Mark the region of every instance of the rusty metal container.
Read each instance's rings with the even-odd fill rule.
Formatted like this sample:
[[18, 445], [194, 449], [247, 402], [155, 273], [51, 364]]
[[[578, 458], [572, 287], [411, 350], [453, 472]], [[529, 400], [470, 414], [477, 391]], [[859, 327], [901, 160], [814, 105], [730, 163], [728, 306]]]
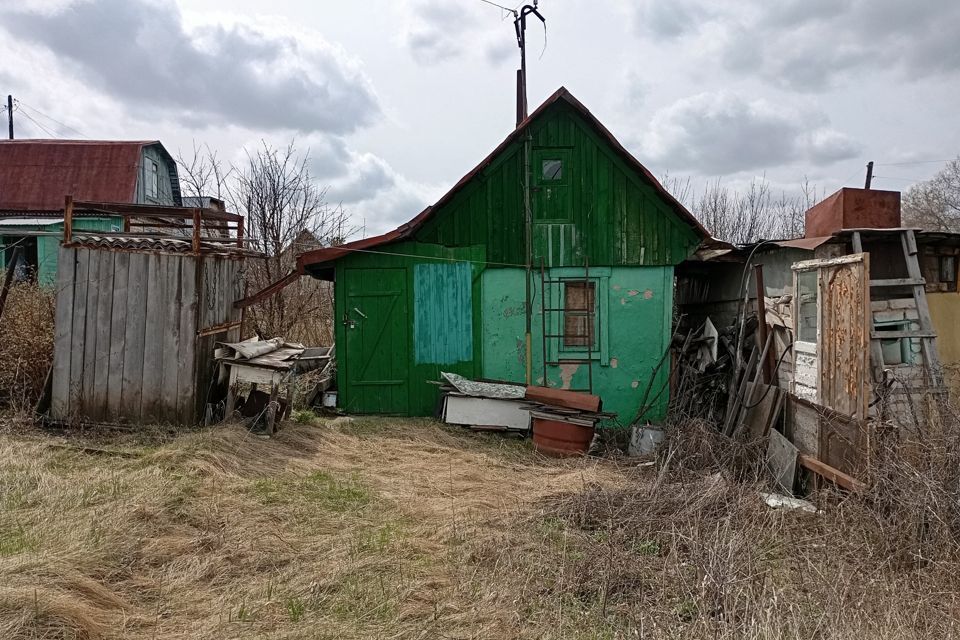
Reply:
[[844, 187], [809, 209], [805, 214], [805, 237], [809, 238], [830, 236], [843, 229], [880, 229], [901, 227], [901, 194], [897, 191], [890, 191]]
[[549, 456], [558, 457], [567, 457], [583, 455], [587, 452], [595, 432], [595, 423], [585, 420], [577, 421], [590, 424], [577, 424], [559, 416], [547, 416], [532, 414], [533, 442], [535, 449], [539, 452]]

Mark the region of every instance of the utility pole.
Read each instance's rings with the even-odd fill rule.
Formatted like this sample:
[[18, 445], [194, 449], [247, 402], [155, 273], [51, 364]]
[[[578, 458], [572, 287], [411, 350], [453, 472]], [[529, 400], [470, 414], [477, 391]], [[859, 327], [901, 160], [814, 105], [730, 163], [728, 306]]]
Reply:
[[519, 11], [514, 11], [514, 23], [517, 41], [521, 56], [521, 64], [517, 78], [518, 89], [517, 102], [517, 126], [528, 114], [525, 44], [526, 18], [532, 12], [539, 20], [545, 24], [545, 19], [539, 12], [537, 8], [538, 0], [534, 0], [533, 5], [524, 5]]
[[868, 190], [871, 189], [873, 175], [874, 161], [869, 161], [866, 166], [867, 169], [864, 188]]
[[14, 140], [14, 133], [13, 110], [13, 96], [8, 94], [7, 99], [8, 127], [8, 136], [10, 140]]
[[[533, 297], [532, 286], [532, 216], [530, 190], [532, 163], [532, 136], [528, 130], [524, 136], [523, 157], [524, 172], [523, 179], [523, 191], [525, 242], [525, 311], [525, 378], [527, 386], [532, 384], [532, 301]], [[517, 72], [516, 126], [518, 127], [528, 116], [525, 40], [526, 22], [527, 16], [532, 13], [545, 25], [545, 19], [537, 10], [537, 0], [533, 0], [533, 5], [524, 5], [519, 11], [513, 11], [516, 36], [521, 56], [520, 68]], [[545, 325], [541, 330], [548, 331]], [[541, 355], [546, 360], [546, 353]], [[545, 379], [542, 384], [548, 385]], [[540, 295], [546, 295], [543, 290]]]

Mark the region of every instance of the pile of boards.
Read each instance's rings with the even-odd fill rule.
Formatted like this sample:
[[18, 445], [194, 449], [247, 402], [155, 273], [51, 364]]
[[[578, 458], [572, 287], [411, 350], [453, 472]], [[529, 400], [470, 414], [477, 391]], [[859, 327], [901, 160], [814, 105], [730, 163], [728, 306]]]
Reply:
[[443, 422], [465, 426], [478, 431], [511, 431], [525, 433], [530, 430], [530, 413], [525, 400], [526, 386], [501, 382], [486, 382], [474, 381], [452, 373], [441, 372], [441, 385], [442, 401], [440, 415]]
[[530, 431], [532, 418], [543, 418], [592, 428], [599, 420], [612, 417], [612, 413], [601, 413], [600, 397], [562, 389], [532, 386], [506, 382], [473, 381], [453, 373], [441, 372], [440, 388], [442, 395], [440, 418], [447, 423], [465, 426], [478, 431], [508, 431], [526, 433]]
[[600, 420], [614, 418], [614, 414], [601, 412], [601, 400], [599, 396], [578, 392], [554, 388], [530, 386], [526, 388], [525, 397], [528, 402], [528, 407], [533, 417], [568, 423], [592, 428]]

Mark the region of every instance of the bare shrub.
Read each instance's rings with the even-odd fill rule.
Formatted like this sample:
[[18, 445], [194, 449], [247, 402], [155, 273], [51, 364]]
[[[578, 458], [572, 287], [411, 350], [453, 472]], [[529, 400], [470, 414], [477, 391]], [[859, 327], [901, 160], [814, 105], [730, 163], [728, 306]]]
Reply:
[[[327, 190], [315, 182], [309, 170], [309, 151], [301, 153], [293, 142], [282, 148], [276, 148], [263, 141], [260, 147], [248, 152], [244, 163], [227, 168], [210, 147], [194, 147], [191, 155], [178, 157], [185, 192], [193, 196], [211, 195], [227, 201], [230, 209], [245, 216], [247, 246], [262, 253], [263, 258], [247, 260], [246, 280], [248, 294], [253, 294], [288, 275], [295, 269], [297, 255], [313, 249], [340, 244], [356, 231], [342, 206], [328, 201]], [[257, 331], [268, 337], [279, 337], [314, 345], [331, 344], [333, 339], [333, 293], [331, 284], [309, 278], [300, 278], [277, 293], [248, 308], [246, 331]]]
[[960, 156], [948, 162], [932, 179], [911, 186], [903, 197], [903, 224], [929, 230], [955, 232], [960, 230]]
[[3, 333], [0, 342], [0, 402], [4, 402], [19, 410], [31, 409], [42, 392], [53, 357], [54, 317], [55, 296], [52, 290], [30, 283], [22, 283], [11, 286], [2, 319]]

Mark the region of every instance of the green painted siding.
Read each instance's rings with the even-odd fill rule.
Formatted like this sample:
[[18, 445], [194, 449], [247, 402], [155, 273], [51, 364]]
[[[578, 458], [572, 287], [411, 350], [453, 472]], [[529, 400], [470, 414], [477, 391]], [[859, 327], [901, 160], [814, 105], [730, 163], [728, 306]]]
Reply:
[[[654, 421], [664, 418], [668, 400], [666, 366], [650, 380], [670, 340], [673, 299], [673, 266], [690, 256], [700, 239], [645, 178], [633, 169], [567, 104], [560, 102], [545, 110], [530, 126], [531, 193], [534, 282], [532, 342], [534, 383], [574, 389], [587, 387], [588, 370], [593, 373], [593, 390], [603, 398], [605, 408], [626, 425], [633, 419], [649, 386], [653, 406], [645, 418]], [[525, 381], [525, 222], [523, 198], [524, 142], [516, 142], [505, 149], [446, 202], [437, 207], [410, 240], [367, 252], [351, 253], [335, 262], [336, 338], [341, 365], [338, 371], [339, 406], [347, 412], [429, 415], [437, 410], [439, 372], [448, 370], [468, 377]], [[596, 296], [595, 343], [590, 349], [591, 366], [570, 363], [549, 368], [544, 379], [543, 361], [570, 355], [585, 358], [579, 346], [553, 347], [564, 352], [543, 354], [541, 302], [548, 294], [550, 307], [563, 305], [562, 290], [540, 292], [539, 265], [544, 264], [552, 277], [581, 277], [588, 262]], [[552, 318], [548, 333], [562, 332], [560, 313]]]
[[[613, 267], [606, 276], [601, 272], [596, 275], [597, 281], [607, 279], [605, 286], [598, 286], [597, 295], [605, 298], [598, 301], [603, 325], [597, 332], [608, 332], [609, 350], [606, 359], [601, 352], [595, 353], [592, 368], [594, 392], [603, 398], [604, 409], [618, 414], [619, 423], [628, 424], [636, 414], [653, 372], [667, 348], [671, 328], [673, 267]], [[482, 277], [483, 339], [482, 375], [486, 378], [523, 382], [525, 374], [524, 343], [524, 269], [486, 269]], [[581, 364], [550, 368], [547, 373], [549, 387], [582, 388], [587, 386], [587, 366]], [[650, 399], [657, 399], [645, 418], [657, 422], [665, 416], [668, 398], [667, 383], [668, 367], [662, 367], [651, 386]], [[535, 384], [543, 384], [542, 330], [543, 320], [539, 304], [535, 302], [533, 321], [533, 375]], [[534, 279], [535, 301], [541, 296], [539, 276]], [[563, 270], [552, 271], [552, 276], [563, 276]]]
[[[62, 237], [52, 236], [36, 236], [37, 254], [37, 278], [39, 283], [46, 286], [53, 285], [56, 280], [56, 276], [59, 247]], [[88, 217], [79, 217], [74, 219], [73, 227], [75, 231], [115, 231], [122, 230], [122, 218], [113, 216], [92, 218]], [[52, 225], [46, 226], [30, 226], [4, 227], [0, 232], [0, 246], [5, 247], [12, 244], [21, 238], [17, 233], [33, 231], [63, 233], [63, 222]], [[3, 264], [6, 264], [8, 250], [0, 251], [3, 256]]]
[[[589, 125], [566, 105], [557, 104], [532, 125], [532, 204], [535, 265], [581, 266], [586, 257], [591, 265], [675, 266], [689, 256], [700, 241], [692, 229], [677, 217], [650, 184], [632, 170], [595, 133]], [[432, 216], [416, 235], [417, 242], [456, 246], [486, 245], [491, 262], [524, 265], [523, 162], [523, 143], [513, 144]], [[559, 182], [543, 179], [543, 160], [563, 160], [563, 175]]]
[[[438, 380], [440, 371], [450, 371], [469, 377], [479, 377], [482, 348], [480, 332], [480, 304], [470, 304], [472, 343], [470, 359], [450, 364], [417, 362], [412, 348], [416, 343], [415, 301], [414, 296], [417, 267], [422, 265], [451, 264], [466, 264], [470, 273], [471, 300], [480, 301], [480, 283], [485, 255], [482, 247], [449, 248], [406, 242], [392, 245], [389, 251], [394, 255], [355, 253], [337, 261], [335, 276], [335, 336], [341, 364], [338, 368], [338, 405], [350, 413], [393, 413], [405, 415], [431, 415], [437, 406], [437, 385], [428, 384], [428, 380]], [[396, 303], [404, 312], [390, 313], [383, 306], [363, 307], [357, 296], [367, 291], [380, 292], [382, 280], [399, 277], [393, 274], [402, 274], [405, 299]], [[363, 329], [361, 322], [371, 325], [384, 324], [394, 344], [400, 344], [401, 334], [407, 358], [401, 361], [394, 356], [402, 351], [399, 347], [388, 350], [357, 348], [355, 333]], [[392, 374], [376, 378], [369, 372], [386, 365], [379, 361], [387, 358]], [[357, 371], [369, 377], [356, 385]], [[404, 380], [403, 390], [388, 381]], [[459, 263], [455, 260], [473, 261]]]

